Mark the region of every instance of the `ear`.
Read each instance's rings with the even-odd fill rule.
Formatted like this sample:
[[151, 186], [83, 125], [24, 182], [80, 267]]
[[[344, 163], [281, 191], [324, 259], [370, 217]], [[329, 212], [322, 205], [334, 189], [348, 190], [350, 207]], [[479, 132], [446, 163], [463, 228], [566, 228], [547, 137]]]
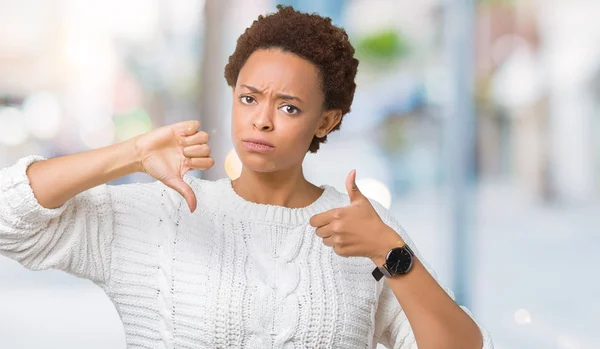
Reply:
[[332, 110], [327, 110], [322, 113], [318, 128], [315, 132], [315, 136], [319, 138], [325, 137], [335, 127], [341, 120], [342, 113], [340, 109], [330, 109]]

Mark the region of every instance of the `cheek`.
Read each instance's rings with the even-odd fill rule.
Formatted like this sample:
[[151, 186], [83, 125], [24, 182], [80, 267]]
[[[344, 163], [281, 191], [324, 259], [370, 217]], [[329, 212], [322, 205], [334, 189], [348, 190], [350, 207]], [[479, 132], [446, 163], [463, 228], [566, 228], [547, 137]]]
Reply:
[[243, 112], [239, 106], [236, 106], [234, 100], [234, 105], [232, 106], [231, 115], [231, 127], [232, 135], [234, 135], [240, 132], [242, 128], [241, 124], [243, 117], [241, 114]]
[[287, 129], [283, 134], [289, 149], [296, 149], [303, 153], [305, 147], [307, 150], [314, 136], [314, 127], [311, 125], [307, 125], [304, 123], [294, 123], [285, 128], [289, 129]]

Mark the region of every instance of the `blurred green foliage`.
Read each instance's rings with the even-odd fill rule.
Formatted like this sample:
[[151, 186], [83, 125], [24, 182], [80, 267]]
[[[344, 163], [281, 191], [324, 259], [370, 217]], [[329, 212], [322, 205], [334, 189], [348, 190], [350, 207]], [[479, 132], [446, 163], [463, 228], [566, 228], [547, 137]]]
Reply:
[[371, 63], [378, 65], [397, 61], [406, 56], [409, 51], [409, 46], [406, 39], [395, 29], [385, 29], [360, 38], [355, 43], [356, 54], [362, 62]]

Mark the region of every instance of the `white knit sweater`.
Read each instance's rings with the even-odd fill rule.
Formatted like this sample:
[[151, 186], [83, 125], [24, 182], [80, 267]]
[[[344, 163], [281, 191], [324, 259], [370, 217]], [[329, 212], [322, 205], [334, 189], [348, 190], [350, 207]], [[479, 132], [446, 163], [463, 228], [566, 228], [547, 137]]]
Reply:
[[[349, 203], [348, 196], [327, 185], [321, 197], [304, 209], [251, 203], [235, 193], [228, 178], [212, 181], [184, 176], [198, 197], [198, 209], [191, 214], [181, 195], [159, 182], [113, 186], [101, 185], [78, 195], [58, 209], [46, 209], [39, 205], [32, 192], [26, 172], [27, 165], [43, 157], [29, 156], [0, 171], [0, 253], [33, 270], [55, 268], [93, 281], [103, 289], [114, 304], [123, 323], [128, 348], [375, 348], [379, 342], [390, 348], [417, 348], [409, 323], [397, 300], [385, 282], [376, 282], [370, 274], [375, 265], [368, 259], [360, 257], [342, 258], [322, 243], [309, 223], [310, 216]], [[397, 231], [412, 246], [411, 241], [393, 216], [382, 206], [372, 201], [383, 221]], [[486, 349], [492, 348], [490, 336], [482, 329]]]

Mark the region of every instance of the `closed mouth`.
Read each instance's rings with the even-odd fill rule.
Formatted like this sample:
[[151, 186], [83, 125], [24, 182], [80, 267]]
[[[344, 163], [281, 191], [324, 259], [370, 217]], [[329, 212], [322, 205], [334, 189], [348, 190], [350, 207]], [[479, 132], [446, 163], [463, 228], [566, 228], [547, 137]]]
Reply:
[[267, 141], [262, 140], [258, 139], [244, 139], [243, 142], [258, 144], [274, 148], [274, 145], [272, 144]]

